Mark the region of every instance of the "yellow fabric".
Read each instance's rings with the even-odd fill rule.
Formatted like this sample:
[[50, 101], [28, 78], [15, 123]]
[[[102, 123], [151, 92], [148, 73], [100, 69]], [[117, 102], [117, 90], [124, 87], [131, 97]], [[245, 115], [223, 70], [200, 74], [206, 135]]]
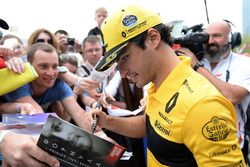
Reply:
[[10, 92], [16, 89], [33, 80], [39, 76], [33, 67], [29, 62], [26, 62], [25, 64], [24, 62], [25, 68], [24, 72], [20, 74], [18, 73], [16, 73], [6, 68], [0, 69], [0, 96]]
[[[232, 104], [218, 92], [216, 88], [201, 75], [192, 70], [191, 65], [191, 59], [183, 57], [179, 57], [182, 61], [166, 79], [157, 90], [152, 83], [148, 92], [147, 107], [146, 112], [148, 120], [147, 125], [147, 133], [153, 134], [155, 136], [148, 136], [148, 145], [152, 145], [147, 148], [148, 163], [149, 167], [153, 167], [180, 166], [180, 161], [183, 157], [171, 157], [173, 154], [170, 153], [175, 151], [174, 147], [179, 145], [186, 147], [191, 151], [191, 155], [195, 160], [198, 166], [204, 167], [225, 166], [245, 166], [244, 159], [240, 148], [238, 139], [236, 136], [236, 112]], [[165, 146], [159, 141], [163, 141], [168, 144]], [[159, 146], [158, 150], [154, 148]], [[165, 150], [157, 151], [161, 149], [167, 149]], [[167, 155], [161, 155], [165, 153]], [[184, 159], [182, 166], [185, 161]]]
[[150, 28], [155, 26], [161, 23], [163, 23], [159, 13], [149, 10], [140, 6], [134, 5], [130, 5], [120, 10], [119, 10], [109, 17], [104, 21], [101, 27], [102, 32], [104, 36], [105, 56], [98, 64], [95, 68], [99, 71], [103, 71], [109, 67], [118, 58], [119, 54], [126, 45], [127, 47], [127, 41], [149, 29]]
[[[104, 46], [106, 46], [106, 51], [108, 52], [115, 47], [145, 31], [146, 30], [158, 24], [162, 23], [162, 20], [160, 16], [157, 12], [154, 12], [145, 8], [134, 5], [130, 5], [120, 10], [119, 10], [111, 16], [107, 18], [104, 22], [101, 27], [101, 29], [104, 35], [104, 42], [105, 42]], [[108, 34], [113, 34], [111, 35]]]

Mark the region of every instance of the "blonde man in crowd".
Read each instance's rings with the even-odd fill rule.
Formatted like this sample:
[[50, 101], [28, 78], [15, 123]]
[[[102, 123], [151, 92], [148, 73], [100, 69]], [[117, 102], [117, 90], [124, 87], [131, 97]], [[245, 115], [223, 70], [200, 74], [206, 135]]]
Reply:
[[98, 8], [97, 8], [95, 12], [95, 21], [97, 22], [97, 26], [93, 28], [89, 31], [88, 35], [93, 35], [97, 36], [103, 46], [104, 41], [103, 40], [103, 35], [101, 30], [101, 26], [103, 22], [107, 17], [108, 15], [108, 10], [107, 12], [106, 8], [102, 7]]

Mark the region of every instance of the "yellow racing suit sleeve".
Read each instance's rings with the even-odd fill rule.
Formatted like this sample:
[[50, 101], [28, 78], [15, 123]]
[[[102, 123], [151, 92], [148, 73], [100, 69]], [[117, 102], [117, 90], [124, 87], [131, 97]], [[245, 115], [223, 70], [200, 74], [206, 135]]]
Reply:
[[217, 166], [224, 167], [228, 166], [232, 167], [241, 166], [241, 167], [246, 166], [244, 160], [243, 156], [236, 133], [237, 133], [236, 126], [235, 110], [232, 104], [228, 101], [222, 97], [218, 96], [208, 97], [207, 96], [194, 105], [188, 114], [183, 124], [183, 143], [190, 149], [193, 154], [198, 166], [205, 167]]

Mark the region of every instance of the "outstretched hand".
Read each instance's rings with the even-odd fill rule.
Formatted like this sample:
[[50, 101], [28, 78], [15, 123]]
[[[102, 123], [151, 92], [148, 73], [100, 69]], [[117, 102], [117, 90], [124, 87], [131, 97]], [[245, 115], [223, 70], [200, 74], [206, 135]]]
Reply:
[[21, 73], [24, 72], [25, 67], [24, 64], [23, 60], [21, 58], [17, 57], [12, 57], [12, 58], [5, 62], [6, 65], [8, 69], [9, 69], [17, 73]]
[[29, 103], [19, 103], [17, 106], [18, 113], [19, 112], [22, 114], [34, 114], [41, 113], [43, 112], [36, 111], [36, 109]]
[[14, 56], [15, 54], [15, 52], [7, 48], [3, 47], [0, 45], [0, 57], [2, 57], [6, 60], [8, 56]]
[[91, 91], [91, 90], [99, 88], [100, 84], [99, 86], [99, 83], [94, 80], [93, 80], [88, 77], [85, 77], [81, 78], [81, 79], [78, 86], [79, 86], [79, 88], [85, 91]]
[[40, 167], [44, 166], [59, 167], [59, 161], [54, 157], [50, 155], [44, 151], [36, 145], [37, 141], [37, 139], [27, 135], [17, 134], [10, 132], [4, 137], [3, 143], [1, 143], [1, 152], [4, 158], [3, 162], [3, 166], [5, 167], [10, 166], [20, 167], [25, 166], [40, 166]]
[[176, 51], [181, 53], [185, 56], [191, 57], [192, 61], [192, 68], [198, 61], [198, 59], [197, 58], [192, 51], [191, 51], [187, 48], [180, 48]]
[[117, 101], [116, 100], [113, 96], [108, 93], [104, 92], [105, 93], [102, 93], [101, 97], [99, 99], [99, 103], [105, 108], [106, 108], [111, 105], [111, 104], [113, 101]]
[[92, 123], [89, 127], [88, 126], [86, 130], [90, 132], [91, 132], [92, 125], [94, 122], [94, 116], [96, 113], [97, 117], [97, 121], [96, 132], [99, 132], [103, 127], [104, 129], [106, 125], [108, 120], [108, 115], [105, 115], [107, 114], [99, 109], [91, 109], [91, 111], [86, 112], [84, 118], [84, 122], [90, 122]]

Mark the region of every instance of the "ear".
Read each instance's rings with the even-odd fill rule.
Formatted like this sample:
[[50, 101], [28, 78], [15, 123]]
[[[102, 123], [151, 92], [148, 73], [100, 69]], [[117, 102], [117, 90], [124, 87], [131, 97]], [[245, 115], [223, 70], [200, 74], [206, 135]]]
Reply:
[[151, 47], [157, 48], [159, 45], [161, 40], [161, 36], [159, 32], [160, 31], [155, 30], [157, 29], [151, 28], [149, 29], [148, 30], [147, 42], [150, 46], [151, 44]]

